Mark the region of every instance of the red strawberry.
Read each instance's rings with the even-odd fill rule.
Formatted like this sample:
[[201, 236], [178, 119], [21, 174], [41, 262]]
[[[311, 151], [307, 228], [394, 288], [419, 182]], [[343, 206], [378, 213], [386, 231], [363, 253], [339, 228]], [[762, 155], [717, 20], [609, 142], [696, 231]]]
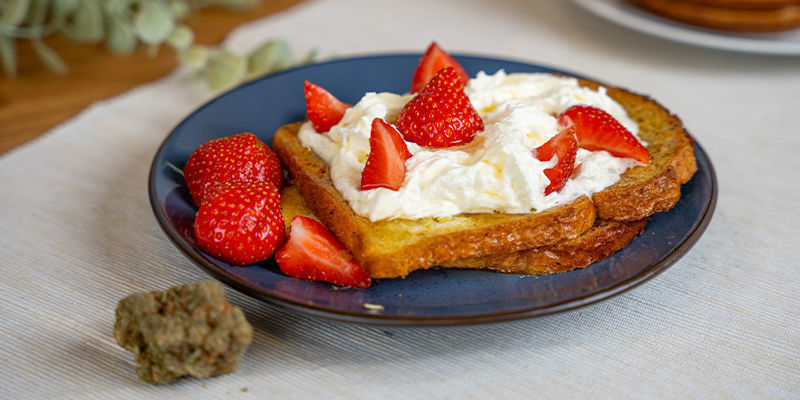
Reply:
[[648, 150], [626, 129], [615, 119], [603, 110], [589, 106], [572, 106], [559, 116], [559, 123], [565, 126], [574, 126], [577, 139], [580, 147], [591, 151], [605, 150], [617, 157], [632, 158], [644, 164], [649, 164], [650, 158]]
[[304, 92], [306, 103], [308, 119], [311, 121], [316, 131], [320, 133], [326, 132], [341, 120], [348, 106], [347, 104], [340, 101], [325, 89], [308, 81], [304, 81]]
[[336, 285], [354, 287], [363, 289], [371, 286], [371, 280], [362, 267], [354, 260], [352, 256], [336, 238], [323, 224], [311, 218], [297, 215], [292, 219], [289, 237], [285, 245], [277, 252], [275, 257], [281, 270], [288, 275], [299, 279], [330, 282]]
[[398, 130], [403, 133], [405, 139], [423, 146], [436, 147], [446, 147], [469, 142], [473, 139], [475, 133], [483, 128], [483, 123], [464, 92], [458, 74], [454, 68], [447, 67], [434, 76], [421, 92], [408, 102], [399, 113], [396, 123]]
[[209, 191], [215, 186], [228, 181], [236, 180], [250, 182], [266, 181], [279, 189], [283, 183], [283, 172], [277, 156], [262, 142], [250, 133], [244, 133], [233, 136], [211, 140], [198, 147], [192, 154], [186, 164], [184, 170], [185, 180], [192, 198], [198, 206], [202, 205]]
[[372, 123], [369, 141], [370, 145], [370, 153], [361, 177], [361, 190], [368, 190], [382, 187], [397, 191], [402, 184], [405, 176], [405, 162], [411, 155], [399, 132], [383, 120], [379, 118], [375, 118]]
[[551, 182], [545, 189], [545, 195], [558, 191], [564, 186], [566, 182], [572, 174], [575, 167], [575, 160], [578, 147], [578, 143], [575, 137], [574, 129], [570, 128], [561, 131], [545, 143], [534, 150], [534, 156], [540, 161], [545, 162], [550, 161], [555, 155], [557, 158], [557, 162], [555, 166], [544, 170], [544, 173]]
[[285, 227], [279, 204], [279, 191], [269, 182], [249, 182], [233, 181], [218, 186], [212, 191], [198, 210], [194, 225], [197, 244], [209, 254], [235, 265], [246, 265], [265, 260], [270, 257], [283, 242], [285, 238]]
[[417, 93], [422, 90], [434, 75], [446, 67], [451, 67], [455, 68], [457, 73], [461, 79], [463, 86], [469, 81], [469, 77], [460, 64], [434, 42], [432, 42], [421, 59], [413, 75], [411, 87], [411, 93]]

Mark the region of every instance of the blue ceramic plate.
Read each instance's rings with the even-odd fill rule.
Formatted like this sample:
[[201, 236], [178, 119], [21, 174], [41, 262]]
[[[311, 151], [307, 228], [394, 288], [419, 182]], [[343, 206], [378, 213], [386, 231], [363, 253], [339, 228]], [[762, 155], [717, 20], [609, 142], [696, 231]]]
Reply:
[[[397, 326], [443, 326], [487, 323], [539, 316], [583, 306], [625, 291], [651, 278], [671, 265], [690, 249], [703, 232], [713, 212], [716, 196], [716, 180], [711, 163], [700, 146], [695, 146], [699, 170], [692, 180], [684, 186], [682, 199], [672, 211], [655, 215], [642, 234], [611, 258], [584, 269], [561, 274], [539, 277], [468, 270], [435, 269], [415, 272], [406, 278], [376, 280], [368, 290], [337, 289], [326, 283], [309, 282], [287, 277], [280, 272], [274, 260], [243, 267], [235, 267], [208, 255], [196, 246], [192, 226], [196, 209], [189, 197], [182, 177], [167, 167], [167, 162], [182, 167], [194, 149], [210, 139], [250, 131], [267, 143], [271, 143], [273, 132], [282, 125], [306, 118], [302, 85], [304, 80], [310, 80], [328, 89], [343, 101], [354, 103], [367, 91], [406, 92], [420, 54], [403, 55], [382, 55], [345, 59], [296, 68], [249, 83], [223, 94], [194, 112], [172, 131], [157, 152], [151, 167], [149, 193], [155, 215], [167, 235], [186, 256], [214, 277], [237, 290], [270, 303], [308, 314], [350, 322]], [[471, 56], [456, 56], [471, 77], [481, 70], [492, 72], [502, 68], [509, 72], [564, 72], [522, 62]], [[383, 310], [371, 309], [364, 304], [381, 305]]]

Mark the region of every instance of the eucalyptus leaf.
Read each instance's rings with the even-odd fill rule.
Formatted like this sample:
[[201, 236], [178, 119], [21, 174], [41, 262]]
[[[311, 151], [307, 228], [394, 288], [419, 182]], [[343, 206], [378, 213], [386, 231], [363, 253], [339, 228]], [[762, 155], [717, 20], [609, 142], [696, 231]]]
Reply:
[[0, 24], [14, 26], [19, 25], [25, 18], [30, 7], [30, 0], [3, 0], [0, 4]]
[[179, 58], [182, 63], [194, 68], [202, 68], [206, 64], [208, 57], [209, 53], [208, 49], [204, 46], [196, 45], [178, 52]]
[[106, 46], [112, 53], [120, 55], [130, 54], [132, 52], [136, 49], [137, 41], [129, 22], [123, 18], [115, 15], [107, 18], [107, 29]]
[[303, 65], [312, 64], [316, 62], [317, 62], [318, 56], [318, 51], [317, 49], [313, 49], [308, 52], [308, 53], [303, 59], [303, 61], [299, 64]]
[[189, 4], [186, 0], [169, 0], [169, 6], [171, 13], [176, 20], [182, 20], [188, 16], [191, 11], [191, 8]]
[[69, 16], [76, 12], [80, 4], [81, 0], [51, 0], [54, 18], [64, 18]]
[[278, 71], [293, 66], [292, 55], [286, 42], [281, 40], [269, 40], [246, 57], [194, 44], [194, 32], [188, 26], [176, 24], [190, 15], [193, 9], [214, 5], [221, 5], [229, 8], [244, 9], [252, 8], [266, 0], [0, 0], [0, 61], [7, 77], [16, 76], [18, 67], [16, 42], [20, 37], [30, 41], [33, 49], [43, 64], [60, 73], [64, 73], [68, 70], [60, 56], [41, 40], [54, 33], [60, 33], [74, 42], [95, 43], [104, 41], [110, 53], [129, 54], [141, 44], [149, 54], [155, 55], [164, 43], [174, 48], [181, 62], [197, 69], [205, 78], [209, 87], [215, 90], [226, 89], [239, 83], [246, 79]]
[[50, 0], [32, 0], [30, 8], [26, 19], [25, 20], [25, 24], [31, 27], [41, 27], [47, 15], [51, 2]]
[[17, 56], [15, 39], [7, 36], [0, 36], [0, 58], [2, 62], [3, 68], [7, 77], [12, 78], [16, 76], [17, 70]]
[[145, 48], [146, 54], [151, 58], [155, 58], [158, 54], [160, 47], [159, 45], [147, 45]]
[[47, 67], [53, 71], [62, 75], [67, 73], [68, 69], [66, 65], [59, 55], [56, 52], [46, 45], [40, 40], [32, 40], [31, 42], [32, 46], [41, 62]]
[[217, 3], [223, 6], [233, 10], [239, 10], [239, 11], [251, 9], [258, 5], [260, 2], [260, 0], [217, 0]]
[[103, 0], [103, 8], [107, 16], [113, 15], [121, 18], [126, 17], [129, 10], [130, 10], [132, 3], [136, 0]]
[[247, 72], [247, 61], [245, 57], [235, 55], [225, 52], [215, 52], [208, 60], [206, 67], [205, 75], [207, 84], [212, 90], [216, 91], [228, 89], [243, 81]]
[[248, 56], [248, 77], [252, 78], [279, 71], [287, 68], [292, 65], [292, 56], [288, 44], [282, 40], [270, 40], [259, 47]]
[[178, 26], [172, 31], [167, 39], [167, 43], [172, 47], [179, 50], [182, 50], [187, 48], [193, 43], [194, 37], [193, 31], [187, 26], [183, 25]]
[[75, 12], [72, 16], [72, 23], [64, 25], [62, 32], [69, 38], [75, 41], [91, 43], [95, 43], [103, 40], [105, 33], [103, 25], [103, 14], [99, 3], [91, 0], [80, 0], [80, 4]]
[[174, 27], [174, 21], [170, 9], [164, 2], [156, 1], [144, 1], [134, 20], [137, 35], [142, 42], [149, 45], [156, 45], [161, 43], [168, 38]]

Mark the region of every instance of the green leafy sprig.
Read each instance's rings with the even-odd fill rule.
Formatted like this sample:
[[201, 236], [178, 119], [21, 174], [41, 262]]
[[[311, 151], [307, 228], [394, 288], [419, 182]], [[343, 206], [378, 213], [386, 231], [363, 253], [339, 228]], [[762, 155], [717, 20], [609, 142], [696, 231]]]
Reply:
[[[191, 28], [182, 23], [192, 11], [212, 5], [221, 5], [233, 10], [243, 10], [257, 5], [263, 0], [0, 0], [0, 62], [7, 77], [17, 76], [17, 54], [16, 45], [19, 40], [28, 40], [42, 63], [50, 69], [61, 74], [67, 74], [68, 68], [56, 51], [46, 45], [42, 39], [51, 35], [61, 35], [74, 42], [90, 44], [103, 43], [112, 54], [127, 55], [143, 45], [154, 55], [163, 44], [174, 49], [180, 61], [196, 69], [212, 90], [224, 90], [246, 80], [288, 68], [294, 64], [288, 44], [282, 40], [269, 40], [248, 54], [235, 54], [218, 47], [209, 47], [194, 44], [194, 34]], [[313, 52], [303, 62], [313, 61]]]

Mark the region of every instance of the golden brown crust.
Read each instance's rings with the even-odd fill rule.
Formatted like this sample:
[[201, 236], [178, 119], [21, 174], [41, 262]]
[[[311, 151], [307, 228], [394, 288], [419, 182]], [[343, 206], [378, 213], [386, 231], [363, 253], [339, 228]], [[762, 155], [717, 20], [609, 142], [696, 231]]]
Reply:
[[792, 29], [800, 27], [800, 3], [789, 1], [772, 1], [760, 2], [750, 1], [718, 0], [714, 1], [706, 0], [630, 0], [636, 5], [651, 12], [668, 18], [699, 26], [722, 30], [746, 32], [769, 31], [778, 31]]
[[773, 10], [795, 5], [800, 5], [800, 0], [672, 0], [675, 1], [681, 1], [693, 3], [710, 7], [739, 9], [752, 10]]
[[[310, 209], [343, 243], [372, 278], [387, 278], [405, 276], [412, 271], [440, 265], [466, 265], [472, 261], [455, 261], [488, 256], [486, 265], [511, 272], [548, 273], [578, 268], [608, 256], [626, 244], [643, 228], [646, 218], [656, 212], [671, 209], [680, 197], [680, 185], [688, 181], [696, 170], [692, 141], [679, 119], [651, 99], [622, 89], [608, 88], [608, 94], [622, 105], [640, 127], [639, 134], [648, 144], [651, 160], [650, 165], [635, 167], [625, 172], [617, 183], [594, 195], [592, 199], [581, 198], [568, 205], [556, 207], [533, 214], [471, 214], [442, 219], [396, 220], [372, 222], [355, 214], [330, 180], [326, 163], [299, 142], [297, 132], [301, 123], [291, 124], [278, 129], [273, 140], [272, 147], [289, 171]], [[548, 251], [563, 258], [560, 266], [549, 263], [534, 252], [513, 254], [543, 246], [560, 246]], [[588, 247], [581, 250], [569, 242], [592, 227], [596, 217], [607, 220], [625, 221], [629, 223], [606, 222], [583, 239], [576, 239], [575, 243]], [[581, 85], [597, 88], [598, 83], [582, 80]], [[615, 228], [619, 237], [615, 241], [610, 239]]]
[[[694, 144], [679, 119], [652, 99], [618, 88], [608, 88], [608, 94], [625, 108], [629, 115], [639, 126], [639, 136], [648, 143], [647, 148], [651, 156], [650, 165], [634, 167], [625, 172], [617, 183], [592, 196], [597, 212], [597, 218], [630, 221], [643, 219], [657, 212], [669, 210], [676, 204], [680, 197], [680, 186], [689, 181], [697, 169], [694, 153]], [[581, 79], [581, 85], [597, 88], [599, 84]]]
[[423, 269], [465, 258], [527, 249], [556, 243], [563, 240], [576, 237], [592, 226], [595, 216], [594, 206], [588, 198], [582, 197], [570, 204], [556, 207], [534, 214], [471, 214], [445, 218], [426, 218], [415, 220], [395, 220], [371, 222], [363, 217], [356, 215], [329, 179], [326, 164], [309, 150], [302, 146], [296, 136], [300, 124], [291, 124], [277, 130], [271, 146], [289, 171], [310, 209], [343, 243], [372, 278], [387, 278], [404, 276], [417, 269]]
[[583, 268], [591, 264], [605, 259], [626, 246], [645, 229], [647, 219], [635, 221], [622, 221], [596, 220], [594, 226], [576, 238], [563, 241], [556, 244], [528, 250], [461, 260], [448, 264], [447, 267], [473, 269], [484, 269], [498, 272], [537, 275], [541, 275], [564, 272], [579, 268]]
[[[448, 263], [445, 267], [452, 268], [483, 269], [497, 272], [539, 275], [558, 273], [585, 267], [595, 262], [606, 259], [625, 246], [645, 229], [647, 219], [636, 221], [624, 221], [596, 220], [592, 227], [576, 238], [564, 240], [555, 244], [517, 252], [501, 253], [459, 260]], [[295, 185], [288, 184], [281, 190], [281, 207], [286, 226], [286, 231], [290, 232], [290, 222], [293, 216], [300, 215], [316, 218]]]

